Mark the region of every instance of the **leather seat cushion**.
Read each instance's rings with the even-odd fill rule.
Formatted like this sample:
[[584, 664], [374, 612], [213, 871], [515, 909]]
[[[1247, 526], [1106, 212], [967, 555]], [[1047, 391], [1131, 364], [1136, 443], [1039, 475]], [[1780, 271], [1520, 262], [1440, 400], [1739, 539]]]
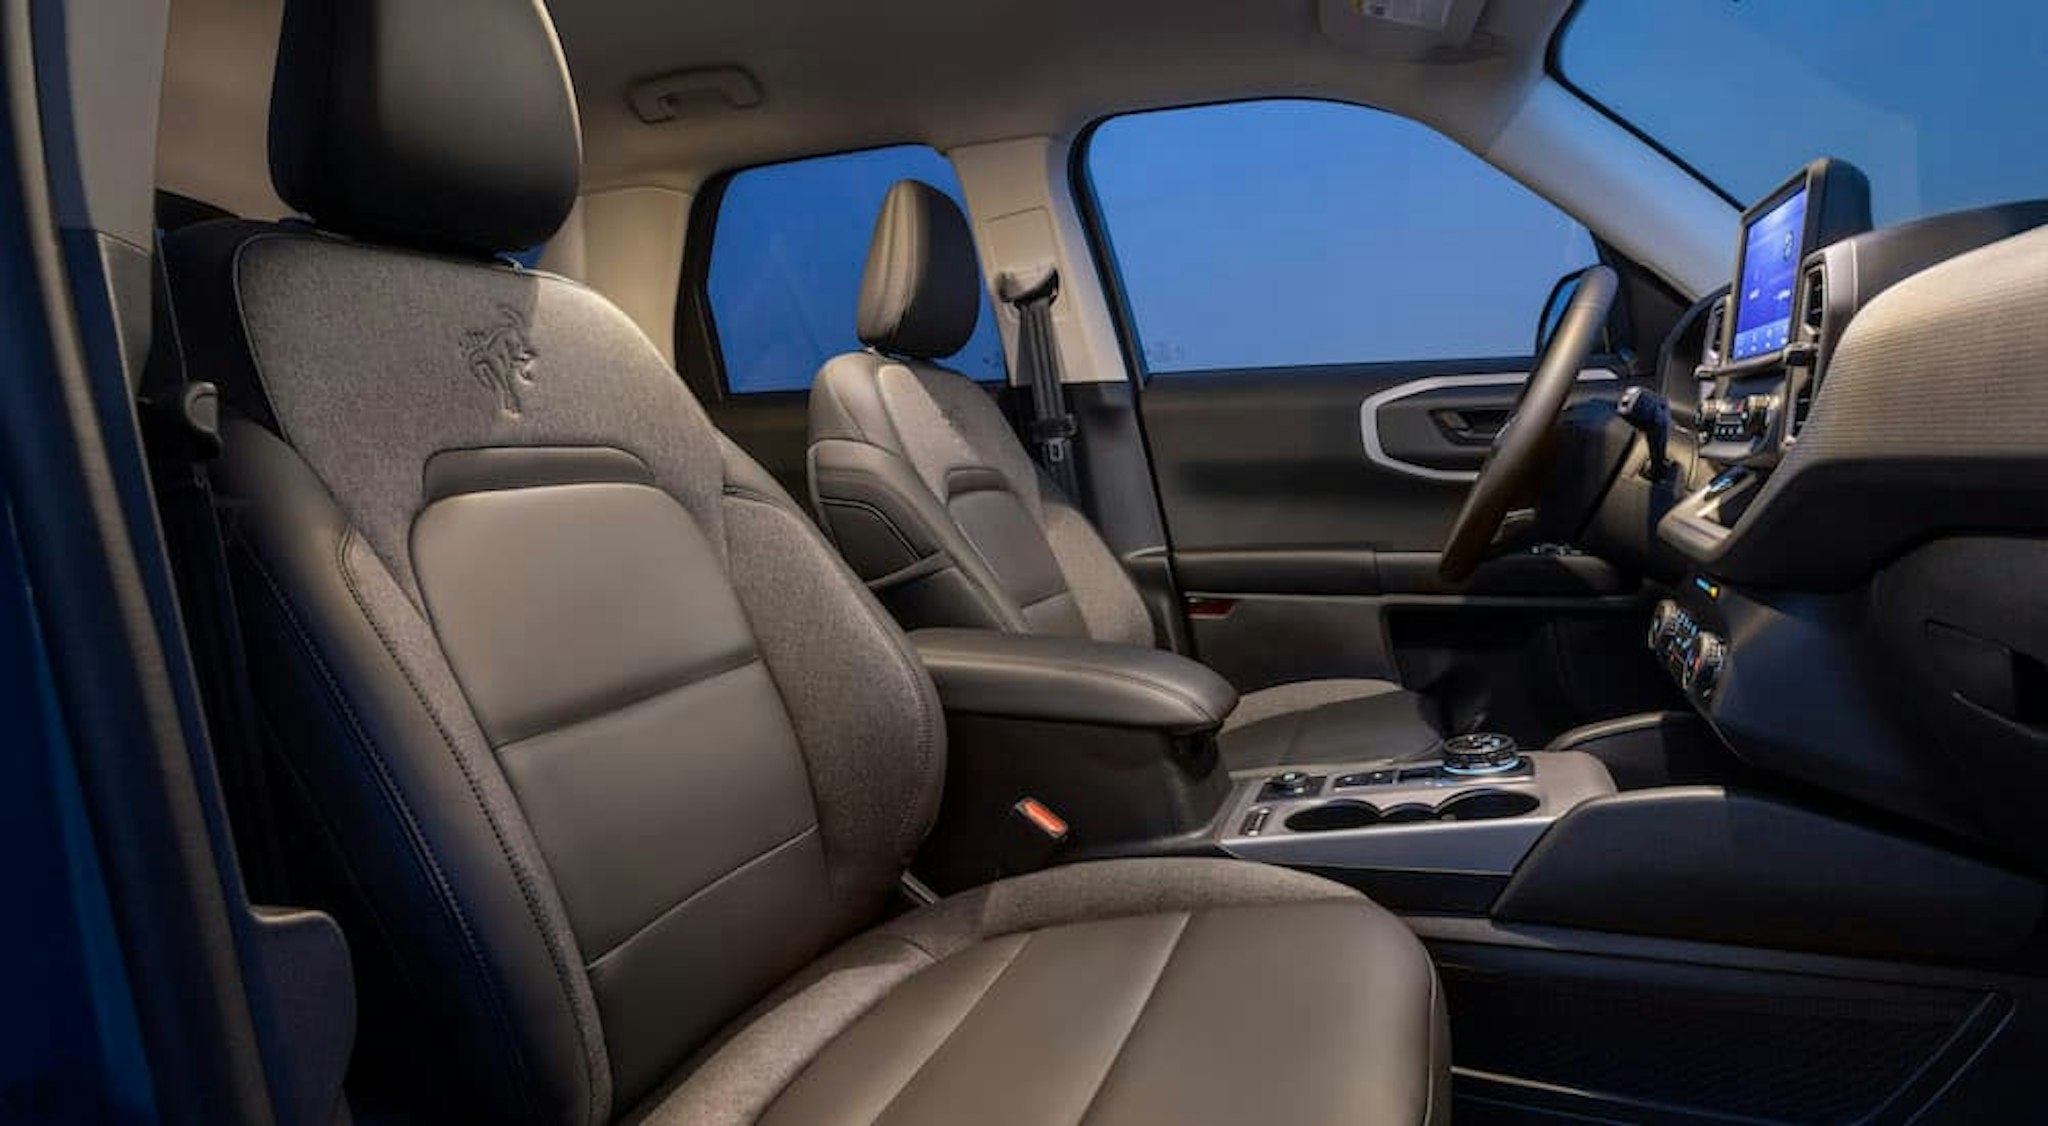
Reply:
[[1386, 758], [1406, 759], [1430, 755], [1442, 740], [1441, 729], [1430, 699], [1386, 681], [1363, 679], [1331, 679], [1284, 684], [1244, 694], [1220, 734], [1221, 751], [1228, 769], [1239, 771], [1308, 763], [1340, 763]]
[[1078, 864], [988, 885], [900, 918], [843, 945], [762, 1005], [674, 1089], [648, 1103], [638, 1121], [664, 1123], [1075, 1123], [1226, 1121], [1424, 1123], [1447, 1117], [1448, 1036], [1436, 980], [1425, 950], [1400, 921], [1341, 885], [1281, 869], [1225, 860], [1159, 859]]

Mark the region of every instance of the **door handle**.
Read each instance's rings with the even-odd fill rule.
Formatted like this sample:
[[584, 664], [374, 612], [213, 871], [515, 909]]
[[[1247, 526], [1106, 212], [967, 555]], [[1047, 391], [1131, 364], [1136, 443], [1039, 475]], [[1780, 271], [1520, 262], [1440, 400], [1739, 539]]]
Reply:
[[1507, 422], [1511, 412], [1505, 408], [1445, 408], [1430, 411], [1431, 419], [1450, 441], [1463, 445], [1487, 445], [1496, 439]]

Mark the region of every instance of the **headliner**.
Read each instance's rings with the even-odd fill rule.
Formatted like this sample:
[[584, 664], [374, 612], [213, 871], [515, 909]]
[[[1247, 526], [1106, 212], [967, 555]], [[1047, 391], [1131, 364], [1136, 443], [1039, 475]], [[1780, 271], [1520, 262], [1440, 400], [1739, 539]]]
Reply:
[[[1034, 135], [1066, 137], [1095, 119], [1126, 110], [1259, 96], [1323, 97], [1377, 105], [1426, 122], [1482, 152], [1539, 76], [1548, 40], [1570, 0], [1455, 0], [1454, 12], [1478, 14], [1470, 50], [1428, 53], [1416, 36], [1379, 24], [1345, 47], [1320, 30], [1318, 5], [1349, 12], [1350, 0], [900, 0], [862, 5], [804, 0], [553, 0], [551, 5], [576, 84], [585, 128], [587, 189], [657, 184], [688, 190], [718, 170], [798, 156], [916, 140], [941, 148]], [[166, 88], [163, 181], [254, 215], [276, 212], [261, 149], [279, 0], [175, 0]], [[629, 104], [628, 91], [641, 80], [684, 69], [737, 65], [758, 80], [762, 101], [748, 110], [700, 107], [667, 124], [643, 125]]]
[[[730, 4], [707, 0], [555, 0], [553, 10], [582, 99], [591, 185], [654, 182], [686, 188], [718, 170], [797, 155], [917, 139], [938, 148], [1031, 135], [1065, 136], [1112, 112], [1253, 96], [1310, 96], [1377, 104], [1432, 123], [1474, 148], [1483, 148], [1520, 102], [1519, 95], [1539, 73], [1551, 31], [1569, 4], [1564, 0], [1497, 1], [1479, 15], [1478, 58], [1424, 63], [1414, 39], [1385, 24], [1367, 41], [1343, 48], [1320, 30], [1317, 0], [897, 0], [866, 5], [795, 0]], [[751, 110], [716, 108], [661, 125], [643, 125], [629, 107], [625, 92], [637, 81], [682, 68], [742, 65], [760, 82], [762, 102]], [[1319, 0], [1345, 12], [1346, 0]]]

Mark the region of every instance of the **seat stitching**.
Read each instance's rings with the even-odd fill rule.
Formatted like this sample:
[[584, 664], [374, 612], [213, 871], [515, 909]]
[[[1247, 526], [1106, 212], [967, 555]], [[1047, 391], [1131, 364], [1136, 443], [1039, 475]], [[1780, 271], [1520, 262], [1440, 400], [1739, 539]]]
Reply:
[[[832, 1040], [852, 1028], [916, 976], [928, 970], [939, 962], [930, 953], [913, 942], [896, 936], [880, 936], [892, 940], [923, 960], [925, 964], [870, 999], [856, 1010], [848, 1014], [831, 1036], [771, 1093], [760, 1105], [764, 1108], [770, 1108], [808, 1075], [830, 1046]], [[816, 987], [814, 982], [788, 999], [794, 1001], [810, 988]]]
[[405, 827], [410, 850], [426, 872], [437, 893], [436, 898], [459, 930], [477, 982], [490, 1003], [494, 1020], [514, 1062], [514, 1073], [530, 1092], [532, 1082], [500, 996], [490, 978], [487, 965], [468, 920], [400, 788], [392, 778], [387, 763], [336, 680], [307, 629], [299, 619], [283, 589], [256, 552], [246, 549], [244, 553], [268, 588], [286, 623], [292, 628], [313, 667], [327, 687], [329, 697], [340, 710], [378, 780], [378, 787]]
[[580, 714], [574, 714], [552, 725], [521, 735], [493, 748], [501, 754], [522, 744], [614, 716], [740, 672], [763, 662], [758, 653], [750, 652], [743, 654], [735, 654], [716, 662], [708, 662], [700, 668], [689, 670], [687, 679], [642, 692], [617, 703], [609, 703]]
[[[1072, 593], [1069, 589], [1063, 588], [1021, 605], [1021, 610], [1030, 610], [1061, 597], [1072, 597]], [[1075, 601], [1078, 609], [1078, 600]]]
[[664, 909], [590, 962], [586, 968], [593, 973], [603, 963], [652, 929], [700, 899], [765, 861], [769, 860], [817, 833], [819, 827], [814, 823], [785, 840], [769, 846]]
[[[461, 774], [501, 853], [520, 888], [531, 921], [540, 934], [584, 1046], [586, 1067], [591, 1060], [589, 1034], [580, 1007], [575, 1004], [570, 966], [556, 934], [545, 919], [531, 875], [509, 847], [502, 826], [482, 793], [481, 784], [436, 710], [369, 607], [346, 560], [347, 547], [354, 541], [354, 527], [345, 528], [337, 549], [337, 566], [351, 597], [440, 736], [445, 747]], [[597, 1076], [589, 1075], [593, 1104]]]
[[866, 582], [869, 590], [878, 594], [914, 580], [957, 571], [949, 555], [940, 549], [903, 567]]
[[1183, 943], [1194, 916], [1193, 912], [1181, 912], [1181, 922], [1148, 988], [1146, 996], [1138, 1012], [1124, 1032], [1101, 1075], [1097, 1078], [1094, 1088], [1076, 1121], [1077, 1125], [1087, 1121], [1109, 1080], [1123, 1060], [1125, 1050], [1158, 996], [1159, 987]]
[[904, 1080], [890, 1099], [870, 1121], [871, 1126], [884, 1120], [890, 1111], [924, 1071], [946, 1048], [971, 1020], [994, 987], [1004, 979], [1036, 936], [1036, 932], [1026, 932], [1000, 968], [985, 984], [947, 1034]]

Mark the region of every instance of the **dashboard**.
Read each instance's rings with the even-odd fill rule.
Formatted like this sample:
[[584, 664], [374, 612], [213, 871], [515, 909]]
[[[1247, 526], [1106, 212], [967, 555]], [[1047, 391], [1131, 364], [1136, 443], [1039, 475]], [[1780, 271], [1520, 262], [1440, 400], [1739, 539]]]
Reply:
[[1648, 517], [1680, 571], [1647, 630], [1650, 647], [1692, 704], [1745, 760], [2048, 866], [2034, 802], [2014, 804], [2014, 781], [2048, 794], [2048, 536], [2048, 200], [2002, 205], [1872, 229], [1868, 179], [1841, 160], [1810, 163], [1742, 213], [1728, 289], [1700, 312], [1688, 363], [1667, 365], [1667, 393], [1696, 401], [1688, 467]]

